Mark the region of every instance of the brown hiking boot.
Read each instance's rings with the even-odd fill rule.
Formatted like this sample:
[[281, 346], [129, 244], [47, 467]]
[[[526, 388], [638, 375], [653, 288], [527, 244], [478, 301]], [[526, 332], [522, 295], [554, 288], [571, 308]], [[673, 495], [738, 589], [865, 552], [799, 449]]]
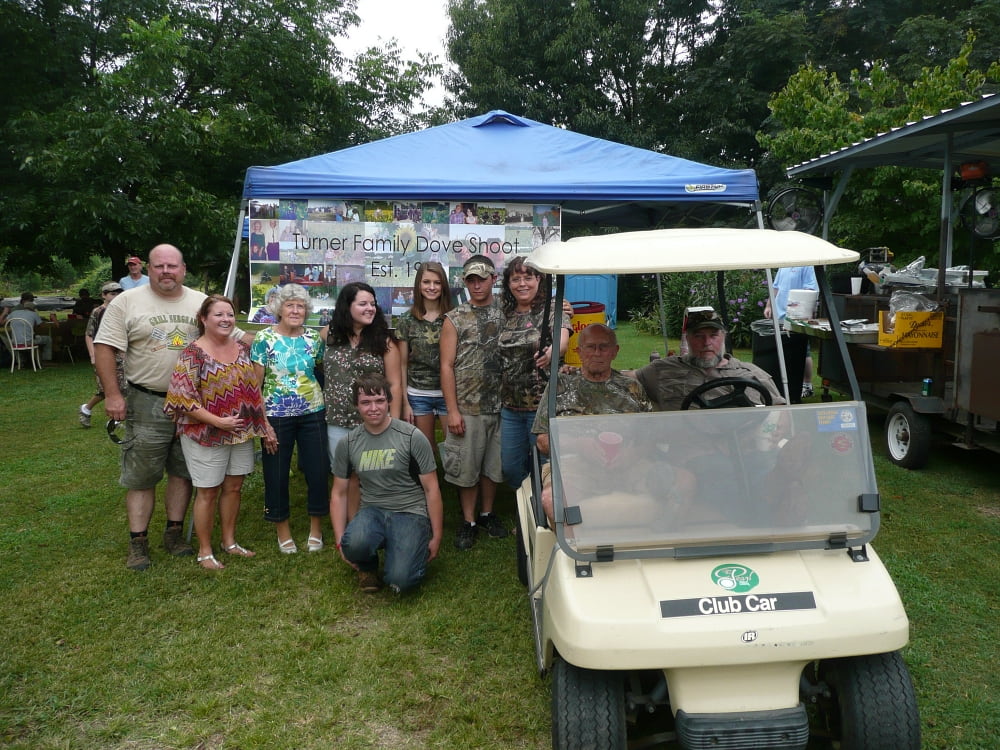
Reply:
[[130, 539], [129, 546], [129, 550], [126, 562], [126, 567], [132, 570], [141, 571], [150, 567], [151, 563], [149, 555], [148, 536], [142, 536]]
[[358, 576], [359, 587], [362, 592], [370, 594], [378, 592], [382, 586], [377, 573], [373, 571], [359, 571]]
[[194, 554], [194, 548], [182, 538], [182, 526], [166, 527], [163, 536], [163, 546], [168, 553], [174, 556], [189, 556]]

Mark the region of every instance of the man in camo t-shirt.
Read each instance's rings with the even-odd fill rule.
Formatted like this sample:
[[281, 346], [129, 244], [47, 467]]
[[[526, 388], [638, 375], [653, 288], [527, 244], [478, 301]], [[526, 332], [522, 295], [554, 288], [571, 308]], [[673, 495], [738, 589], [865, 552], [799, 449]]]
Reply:
[[[590, 324], [579, 332], [577, 349], [581, 362], [580, 371], [558, 374], [556, 401], [556, 416], [632, 413], [652, 411], [652, 406], [639, 382], [610, 367], [619, 350], [616, 333], [604, 324]], [[548, 456], [550, 449], [549, 436], [548, 389], [547, 385], [539, 405], [532, 430], [537, 436], [537, 448]], [[550, 464], [546, 463], [542, 468], [542, 505], [551, 524], [553, 518]]]
[[[441, 386], [447, 408], [447, 433], [441, 448], [441, 456], [446, 480], [457, 487], [463, 516], [455, 541], [457, 549], [469, 549], [474, 545], [480, 525], [493, 538], [505, 537], [508, 533], [493, 511], [497, 483], [502, 481], [500, 450], [500, 371], [498, 338], [502, 325], [502, 313], [499, 300], [494, 297], [493, 290], [497, 275], [493, 262], [482, 255], [474, 255], [463, 265], [463, 278], [471, 300], [446, 313], [441, 335]], [[480, 514], [476, 515], [477, 497], [481, 504]]]
[[[577, 348], [581, 361], [580, 372], [558, 375], [556, 402], [556, 416], [628, 413], [652, 411], [652, 406], [642, 386], [634, 379], [612, 369], [611, 365], [619, 350], [616, 335], [613, 330], [602, 324], [591, 324], [582, 329], [579, 335]], [[532, 432], [538, 435], [538, 448], [542, 452], [549, 455], [549, 440], [548, 385], [538, 408]]]

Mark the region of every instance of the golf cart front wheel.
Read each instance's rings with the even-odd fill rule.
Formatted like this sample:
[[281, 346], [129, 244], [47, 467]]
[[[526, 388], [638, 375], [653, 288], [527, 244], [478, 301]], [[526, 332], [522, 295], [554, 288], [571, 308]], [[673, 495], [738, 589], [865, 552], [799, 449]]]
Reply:
[[583, 669], [566, 662], [557, 656], [552, 666], [552, 745], [554, 750], [625, 750], [627, 742], [624, 681], [621, 672]]
[[820, 663], [819, 676], [829, 689], [829, 698], [824, 701], [826, 724], [835, 746], [842, 750], [920, 750], [920, 722], [913, 685], [904, 660], [898, 651], [894, 652], [828, 660]]
[[885, 422], [885, 438], [888, 455], [891, 461], [898, 466], [909, 469], [919, 469], [925, 467], [929, 459], [932, 442], [932, 432], [930, 423], [927, 417], [916, 413], [907, 401], [896, 401], [889, 410]]

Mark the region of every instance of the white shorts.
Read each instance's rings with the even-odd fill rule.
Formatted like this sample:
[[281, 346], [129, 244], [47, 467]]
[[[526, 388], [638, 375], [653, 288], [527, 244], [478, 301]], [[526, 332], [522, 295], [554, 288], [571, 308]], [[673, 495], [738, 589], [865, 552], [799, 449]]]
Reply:
[[185, 461], [194, 487], [203, 488], [219, 487], [227, 476], [242, 476], [252, 473], [254, 466], [254, 440], [249, 440], [237, 444], [206, 447], [201, 445], [186, 435], [181, 435], [180, 440]]

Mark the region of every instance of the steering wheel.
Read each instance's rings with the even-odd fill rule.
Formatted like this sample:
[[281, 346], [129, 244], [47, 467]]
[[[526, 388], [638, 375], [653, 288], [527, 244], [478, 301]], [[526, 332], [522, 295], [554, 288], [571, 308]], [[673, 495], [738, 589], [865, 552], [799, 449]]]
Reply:
[[[680, 406], [680, 410], [687, 410], [693, 404], [702, 409], [709, 409], [733, 407], [752, 407], [756, 405], [746, 394], [747, 388], [751, 388], [759, 393], [765, 406], [772, 406], [772, 397], [767, 388], [757, 381], [750, 378], [736, 377], [726, 377], [708, 381], [692, 389], [685, 397]], [[713, 389], [727, 386], [733, 388], [730, 392], [711, 399], [703, 399], [703, 394]]]

